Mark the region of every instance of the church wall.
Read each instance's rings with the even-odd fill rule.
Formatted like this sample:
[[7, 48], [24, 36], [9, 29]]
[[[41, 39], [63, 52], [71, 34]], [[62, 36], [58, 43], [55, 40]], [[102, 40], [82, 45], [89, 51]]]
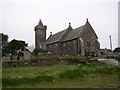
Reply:
[[59, 43], [55, 43], [47, 45], [47, 49], [50, 53], [51, 51], [52, 56], [60, 56], [59, 53]]
[[68, 42], [63, 42], [61, 43], [62, 49], [62, 56], [77, 56], [78, 54], [78, 39], [74, 39], [76, 40], [66, 41]]
[[78, 56], [84, 56], [84, 43], [81, 37], [79, 37], [78, 40]]
[[84, 52], [86, 56], [89, 55], [95, 54], [93, 55], [95, 55], [99, 53], [99, 50], [100, 46], [96, 36], [92, 28], [86, 25], [86, 26], [82, 32], [81, 33], [80, 37], [82, 37], [84, 46]]

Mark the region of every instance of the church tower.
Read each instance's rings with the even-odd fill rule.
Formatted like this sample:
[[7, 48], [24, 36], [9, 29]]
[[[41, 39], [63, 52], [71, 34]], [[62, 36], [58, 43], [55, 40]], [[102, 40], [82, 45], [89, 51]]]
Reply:
[[40, 19], [39, 22], [37, 26], [35, 28], [35, 48], [42, 48], [40, 49], [45, 50], [46, 48], [46, 32], [47, 26], [43, 25], [42, 21]]

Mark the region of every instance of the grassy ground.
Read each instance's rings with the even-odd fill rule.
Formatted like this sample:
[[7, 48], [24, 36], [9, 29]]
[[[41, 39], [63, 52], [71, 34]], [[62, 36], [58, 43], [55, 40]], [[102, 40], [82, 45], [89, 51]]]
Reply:
[[3, 88], [99, 88], [111, 88], [109, 87], [117, 88], [118, 86], [118, 68], [113, 66], [108, 65], [101, 62], [92, 62], [94, 63], [90, 63], [78, 65], [56, 65], [38, 66], [29, 66], [21, 67], [3, 68], [2, 74], [3, 72]]

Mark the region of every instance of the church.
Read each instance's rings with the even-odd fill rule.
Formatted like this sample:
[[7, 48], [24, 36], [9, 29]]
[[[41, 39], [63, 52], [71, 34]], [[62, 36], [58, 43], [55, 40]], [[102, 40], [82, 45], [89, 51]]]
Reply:
[[35, 28], [35, 48], [40, 48], [44, 51], [50, 52], [52, 56], [93, 56], [91, 55], [97, 56], [99, 53], [100, 48], [100, 44], [98, 40], [98, 37], [95, 32], [88, 20], [88, 18], [86, 22], [84, 25], [83, 25], [74, 29], [72, 27], [70, 22], [69, 25], [66, 29], [54, 34], [50, 33], [52, 34], [46, 39], [46, 33], [47, 27], [45, 24], [44, 26], [41, 20], [40, 20], [38, 24]]

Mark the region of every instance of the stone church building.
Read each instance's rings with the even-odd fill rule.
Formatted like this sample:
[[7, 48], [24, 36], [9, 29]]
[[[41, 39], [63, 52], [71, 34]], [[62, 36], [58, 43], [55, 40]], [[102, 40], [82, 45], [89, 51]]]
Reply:
[[47, 40], [46, 37], [46, 32], [47, 26], [43, 25], [42, 21], [40, 20], [38, 24], [35, 28], [35, 48], [41, 48], [45, 51], [47, 51], [51, 53], [53, 57], [54, 56], [88, 56], [95, 55], [95, 56], [99, 54], [100, 44], [98, 40], [98, 38], [95, 32], [89, 22], [87, 18], [86, 24], [85, 22], [85, 25], [79, 27], [74, 29], [72, 28], [70, 22], [68, 28], [52, 35], [52, 32], [51, 34], [48, 38]]

